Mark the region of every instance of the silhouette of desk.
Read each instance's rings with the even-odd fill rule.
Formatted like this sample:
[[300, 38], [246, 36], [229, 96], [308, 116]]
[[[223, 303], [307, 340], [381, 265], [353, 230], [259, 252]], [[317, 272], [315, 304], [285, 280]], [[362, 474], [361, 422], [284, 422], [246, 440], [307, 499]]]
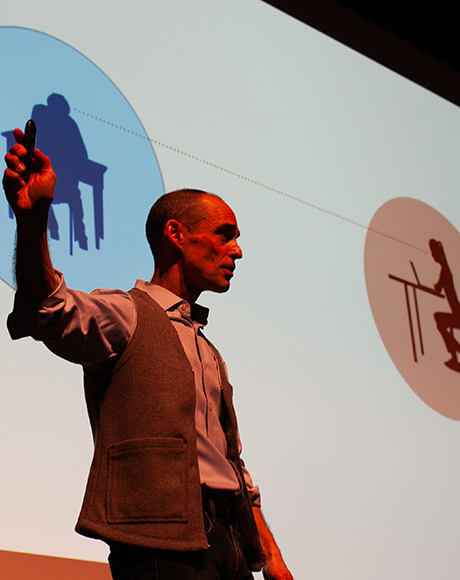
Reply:
[[405, 292], [406, 304], [413, 354], [414, 358], [414, 362], [417, 362], [417, 354], [414, 327], [412, 319], [409, 291], [409, 287], [413, 288], [413, 293], [419, 342], [421, 354], [424, 355], [424, 351], [422, 335], [420, 318], [417, 297], [417, 289], [443, 299], [445, 298], [443, 295], [437, 292], [432, 288], [423, 285], [419, 283], [411, 282], [390, 274], [388, 274], [388, 277], [393, 280], [403, 284]]
[[[79, 177], [79, 181], [91, 186], [93, 190], [94, 224], [95, 238], [95, 243], [96, 249], [100, 249], [100, 240], [104, 238], [103, 200], [103, 177], [108, 167], [88, 159], [83, 166]], [[14, 136], [13, 131], [8, 131], [0, 134], [5, 137], [7, 142], [7, 152], [16, 142]], [[73, 255], [73, 218], [71, 208], [70, 211], [70, 254]], [[11, 207], [9, 207], [9, 216], [12, 220], [14, 216]]]

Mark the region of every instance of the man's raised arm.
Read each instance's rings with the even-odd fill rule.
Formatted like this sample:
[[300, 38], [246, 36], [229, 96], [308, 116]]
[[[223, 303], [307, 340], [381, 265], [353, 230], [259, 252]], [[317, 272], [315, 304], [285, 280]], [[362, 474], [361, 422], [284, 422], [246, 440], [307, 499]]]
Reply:
[[49, 253], [47, 235], [48, 213], [54, 194], [54, 187], [56, 178], [49, 159], [37, 149], [34, 150], [29, 178], [24, 163], [27, 153], [26, 149], [23, 145], [24, 135], [20, 129], [15, 129], [14, 134], [17, 144], [13, 146], [5, 157], [7, 168], [4, 173], [3, 185], [7, 199], [16, 217], [17, 229], [16, 254], [16, 281], [18, 294], [27, 301], [37, 302], [47, 297], [55, 290], [57, 283]]

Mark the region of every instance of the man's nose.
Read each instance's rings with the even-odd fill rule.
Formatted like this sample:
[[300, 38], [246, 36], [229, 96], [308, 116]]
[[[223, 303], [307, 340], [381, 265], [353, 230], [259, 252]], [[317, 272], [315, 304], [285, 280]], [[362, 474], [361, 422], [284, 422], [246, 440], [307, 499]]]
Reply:
[[237, 241], [235, 239], [235, 241], [230, 254], [231, 256], [234, 260], [239, 259], [240, 259], [243, 257], [243, 253]]

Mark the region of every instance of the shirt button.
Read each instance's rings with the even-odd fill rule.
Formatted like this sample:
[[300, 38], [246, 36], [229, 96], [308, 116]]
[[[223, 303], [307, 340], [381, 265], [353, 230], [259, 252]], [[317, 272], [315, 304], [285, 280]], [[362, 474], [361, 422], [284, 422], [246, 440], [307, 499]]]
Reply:
[[180, 307], [183, 311], [187, 310], [187, 305], [184, 303], [182, 303]]
[[210, 411], [212, 412], [213, 408], [211, 403], [209, 406]]

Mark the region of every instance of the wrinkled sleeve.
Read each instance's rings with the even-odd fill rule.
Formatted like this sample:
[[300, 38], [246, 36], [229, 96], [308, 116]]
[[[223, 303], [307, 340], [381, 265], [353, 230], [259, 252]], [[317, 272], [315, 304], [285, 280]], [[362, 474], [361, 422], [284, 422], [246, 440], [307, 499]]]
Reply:
[[[240, 436], [238, 431], [237, 435], [238, 439], [238, 448], [243, 474], [244, 480], [244, 484], [246, 485], [251, 503], [255, 507], [261, 507], [261, 498], [260, 491], [258, 486], [254, 484], [251, 476], [245, 465], [244, 461], [241, 456], [242, 450], [242, 445]], [[220, 358], [223, 364], [228, 381], [229, 380], [228, 373], [228, 369], [224, 360], [221, 355]]]
[[97, 290], [89, 294], [67, 288], [63, 275], [56, 271], [58, 286], [52, 294], [40, 303], [31, 303], [24, 300], [16, 293], [13, 311], [9, 316], [7, 324], [10, 335], [15, 340], [29, 335], [36, 340], [41, 341], [53, 352], [66, 360], [89, 367], [96, 367], [118, 356], [126, 346], [133, 334], [136, 322], [136, 310], [130, 295], [122, 290]]
[[244, 465], [244, 462], [241, 460], [245, 482], [248, 492], [251, 503], [254, 507], [261, 507], [261, 500], [260, 491], [258, 486], [253, 484], [252, 479], [248, 471]]
[[240, 439], [238, 433], [238, 437], [240, 456], [240, 460], [242, 468], [244, 480], [245, 485], [246, 485], [251, 503], [255, 507], [261, 507], [261, 499], [259, 487], [253, 483], [252, 477], [246, 467], [241, 455], [242, 448]]

